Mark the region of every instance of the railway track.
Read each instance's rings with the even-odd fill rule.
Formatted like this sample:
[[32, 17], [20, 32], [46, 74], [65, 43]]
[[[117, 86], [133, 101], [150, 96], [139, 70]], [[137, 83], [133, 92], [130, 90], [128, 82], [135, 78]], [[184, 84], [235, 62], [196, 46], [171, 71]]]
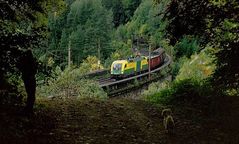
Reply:
[[116, 80], [112, 78], [100, 78], [102, 79], [98, 79], [98, 81], [100, 85], [100, 86], [108, 83], [115, 82]]
[[[105, 90], [107, 91], [108, 95], [116, 95], [119, 93], [124, 93], [124, 92], [139, 86], [140, 85], [144, 85], [145, 83], [149, 83], [159, 79], [159, 78], [163, 79], [161, 75], [160, 76], [160, 71], [164, 70], [166, 68], [171, 64], [172, 60], [172, 58], [167, 54], [166, 53], [165, 63], [161, 66], [160, 67], [153, 70], [152, 69], [150, 73], [148, 72], [147, 72], [127, 78], [121, 80], [117, 80], [109, 77], [108, 78], [104, 78], [98, 79], [98, 82], [100, 86], [101, 87]], [[158, 74], [158, 78], [157, 76], [149, 81], [148, 76], [149, 74], [154, 75], [154, 74]], [[134, 86], [135, 82], [136, 81], [138, 82], [137, 86]]]

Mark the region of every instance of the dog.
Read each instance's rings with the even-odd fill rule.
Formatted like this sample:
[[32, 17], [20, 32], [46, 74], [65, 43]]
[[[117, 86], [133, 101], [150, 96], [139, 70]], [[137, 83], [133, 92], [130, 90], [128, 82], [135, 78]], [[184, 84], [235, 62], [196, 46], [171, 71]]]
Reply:
[[172, 110], [170, 109], [163, 109], [161, 114], [163, 118], [163, 124], [165, 129], [167, 133], [172, 134], [175, 126], [174, 120], [172, 116]]

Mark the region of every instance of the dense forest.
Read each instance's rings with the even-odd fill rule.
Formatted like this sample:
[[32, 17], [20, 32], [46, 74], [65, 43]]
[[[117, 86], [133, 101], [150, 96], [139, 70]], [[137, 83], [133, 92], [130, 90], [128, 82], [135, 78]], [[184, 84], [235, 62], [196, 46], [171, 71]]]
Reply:
[[[239, 47], [239, 2], [235, 0], [59, 0], [55, 1], [47, 0], [36, 0], [32, 1], [24, 0], [0, 0], [0, 41], [1, 45], [0, 62], [0, 105], [2, 117], [9, 107], [28, 116], [38, 112], [42, 105], [47, 105], [59, 107], [58, 102], [64, 105], [63, 100], [67, 101], [72, 98], [78, 98], [82, 101], [92, 99], [97, 100], [93, 107], [97, 110], [97, 105], [102, 99], [111, 103], [103, 102], [106, 107], [114, 107], [106, 91], [101, 88], [95, 79], [83, 78], [88, 73], [97, 70], [109, 70], [113, 61], [127, 58], [136, 54], [134, 48], [138, 51], [151, 48], [154, 50], [162, 47], [172, 59], [170, 70], [167, 74], [172, 77], [171, 81], [163, 81], [151, 83], [140, 95], [138, 99], [156, 106], [161, 105], [166, 106], [181, 106], [185, 103], [194, 103], [205, 111], [205, 105], [210, 106], [210, 110], [214, 111], [214, 106], [224, 105], [222, 98], [239, 96]], [[122, 103], [126, 107], [128, 102], [122, 101], [116, 103]], [[13, 141], [3, 137], [6, 143]], [[0, 122], [0, 131], [5, 122]], [[57, 102], [49, 104], [49, 99]], [[138, 104], [132, 104], [133, 110]], [[23, 144], [31, 142], [22, 140]], [[220, 104], [218, 104], [215, 100], [220, 100]], [[142, 105], [148, 108], [148, 104]], [[75, 103], [69, 105], [74, 107]], [[175, 143], [175, 138], [171, 143]], [[53, 139], [50, 143], [54, 143]]]

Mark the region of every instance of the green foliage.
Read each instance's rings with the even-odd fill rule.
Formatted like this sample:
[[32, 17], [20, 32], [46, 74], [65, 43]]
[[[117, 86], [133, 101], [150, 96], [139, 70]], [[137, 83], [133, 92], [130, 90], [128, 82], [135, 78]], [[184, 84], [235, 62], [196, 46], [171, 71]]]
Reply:
[[116, 30], [114, 35], [114, 39], [116, 39], [113, 41], [119, 40], [122, 41], [126, 41], [128, 39], [127, 34], [127, 27], [123, 25], [120, 25]]
[[109, 10], [112, 10], [113, 14], [113, 22], [115, 27], [117, 27], [126, 23], [130, 20], [134, 13], [137, 8], [141, 2], [141, 0], [102, 0], [102, 3], [105, 8]]
[[183, 57], [179, 58], [176, 62], [173, 62], [172, 67], [172, 73], [173, 81], [175, 79], [179, 72], [183, 64], [187, 61], [189, 61], [187, 57]]
[[147, 100], [153, 103], [160, 104], [170, 104], [175, 103], [175, 104], [188, 102], [197, 103], [204, 101], [212, 95], [212, 89], [208, 82], [194, 79], [183, 79], [185, 80], [174, 81], [173, 83], [166, 87], [162, 89], [157, 93], [151, 94], [153, 95], [146, 96], [146, 100]]
[[7, 80], [8, 80], [7, 84], [4, 89], [0, 89], [0, 105], [22, 105], [23, 103], [24, 97], [25, 99], [24, 95], [26, 95], [24, 84], [19, 74], [20, 73], [8, 73], [6, 76]]
[[200, 35], [200, 36], [204, 34], [206, 27], [206, 23], [205, 19], [210, 12], [211, 14], [210, 8], [210, 4], [208, 0], [172, 0], [167, 7], [167, 9], [164, 14], [163, 12], [164, 17], [168, 19], [169, 21], [168, 27], [166, 28], [168, 33], [171, 40], [171, 43], [174, 44], [185, 35]]
[[135, 87], [139, 86], [139, 82], [137, 78], [135, 78], [134, 81], [134, 86], [137, 86]]
[[[0, 88], [8, 83], [5, 77], [11, 72], [14, 78], [18, 76], [16, 73], [16, 63], [21, 55], [25, 52], [24, 48], [34, 48], [34, 51], [40, 61], [38, 78], [38, 84], [48, 93], [42, 95], [48, 95], [52, 92], [47, 92], [49, 90], [60, 93], [60, 88], [66, 89], [66, 84], [71, 87], [78, 86], [77, 84], [81, 82], [91, 85], [90, 81], [79, 80], [68, 70], [61, 72], [59, 67], [54, 70], [56, 66], [65, 67], [67, 60], [68, 46], [72, 51], [72, 59], [74, 65], [80, 65], [80, 69], [72, 70], [79, 75], [98, 68], [96, 56], [99, 48], [101, 53], [100, 60], [108, 69], [114, 60], [123, 59], [132, 54], [131, 48], [134, 47], [132, 37], [137, 36], [141, 37], [147, 44], [142, 48], [146, 48], [149, 42], [154, 48], [159, 47], [163, 47], [167, 53], [173, 57], [173, 76], [177, 82], [183, 81], [191, 83], [184, 79], [191, 78], [196, 79], [195, 86], [198, 81], [209, 78], [213, 73], [212, 83], [216, 89], [227, 95], [238, 95], [239, 73], [239, 66], [238, 59], [239, 51], [238, 47], [239, 39], [239, 22], [238, 20], [239, 2], [234, 0], [229, 1], [221, 0], [142, 0], [83, 0], [49, 1], [49, 0], [30, 2], [24, 1], [21, 3], [15, 0], [3, 2], [1, 6], [0, 33], [1, 52], [0, 57]], [[147, 95], [154, 95], [158, 92], [164, 95], [171, 95], [170, 88], [157, 91], [158, 86], [154, 85], [149, 91]], [[211, 46], [213, 50], [209, 51], [215, 56], [215, 60], [208, 52], [207, 44]], [[21, 86], [20, 83], [15, 83], [18, 79], [13, 80], [10, 77], [9, 82]], [[79, 95], [80, 91], [73, 87], [74, 95]], [[65, 78], [72, 79], [72, 84], [66, 82]], [[180, 87], [181, 84], [173, 84], [172, 87]], [[48, 25], [49, 32], [45, 32]], [[194, 81], [190, 84], [193, 88]], [[49, 85], [44, 87], [45, 82]]]
[[167, 81], [163, 82], [157, 82], [150, 84], [147, 90], [143, 91], [143, 92], [142, 96], [145, 97], [149, 97], [158, 93], [163, 89], [165, 89], [169, 87], [169, 82]]
[[190, 58], [191, 55], [196, 53], [198, 52], [200, 48], [199, 43], [197, 39], [191, 36], [185, 36], [178, 42], [177, 42], [174, 48], [176, 52], [176, 58], [179, 58], [185, 56], [188, 58]]
[[212, 55], [213, 49], [212, 47], [207, 47], [198, 54], [193, 54], [189, 60], [186, 56], [179, 58], [177, 62], [173, 63], [173, 77], [176, 76], [176, 80], [171, 83], [173, 84], [163, 83], [154, 83], [150, 85], [148, 90], [143, 93], [143, 97], [144, 95], [148, 101], [159, 104], [160, 103], [168, 104], [186, 102], [197, 102], [202, 101], [212, 95], [212, 88], [209, 82], [206, 81], [206, 78], [210, 77], [213, 73], [215, 69], [215, 64], [213, 64], [214, 59]]
[[210, 77], [213, 73], [215, 69], [215, 64], [213, 64], [214, 59], [212, 58], [211, 54], [210, 54], [213, 49], [211, 47], [207, 47], [198, 54], [195, 54], [191, 56], [191, 58], [184, 61], [180, 68], [179, 73], [176, 78], [176, 80], [190, 79], [196, 78], [194, 79], [202, 80]]
[[68, 38], [67, 34], [66, 29], [63, 29], [61, 36], [60, 43], [60, 49], [67, 49], [68, 47], [69, 38]]
[[184, 100], [188, 100], [191, 101], [191, 100], [195, 101], [195, 102], [201, 98], [206, 98], [210, 96], [211, 96], [211, 86], [206, 82], [201, 80], [193, 79], [185, 79], [181, 81], [176, 81], [173, 86], [174, 92], [173, 94], [176, 101], [178, 99]]
[[[42, 46], [46, 40], [47, 32], [47, 11], [51, 7], [52, 1], [44, 0], [35, 0], [34, 2], [25, 0], [20, 1], [14, 0], [6, 0], [0, 2], [0, 41], [1, 45], [0, 62], [0, 91], [7, 91], [5, 96], [9, 96], [13, 95], [18, 96], [21, 91], [23, 86], [22, 82], [19, 82], [19, 72], [21, 72], [24, 82], [26, 91], [28, 95], [27, 107], [26, 108], [29, 112], [32, 111], [33, 106], [35, 98], [35, 76], [37, 69], [37, 63], [32, 53], [31, 49], [35, 49]], [[54, 2], [54, 7], [57, 7], [61, 0]]]
[[[164, 30], [168, 23], [167, 20], [163, 20], [162, 16], [158, 15], [159, 12], [163, 12], [166, 10], [166, 6], [168, 3], [166, 0], [159, 4], [154, 7], [152, 5], [152, 0], [147, 0], [149, 1], [142, 1], [142, 2], [136, 10], [133, 17], [132, 16], [132, 20], [128, 22], [125, 26], [121, 26], [117, 29], [120, 29], [121, 33], [121, 39], [126, 40], [125, 38], [130, 39], [135, 35], [147, 38], [150, 35], [154, 37], [154, 39], [153, 43], [156, 45], [160, 45], [160, 40], [162, 40], [163, 39], [165, 35]], [[123, 35], [122, 33], [123, 31]]]
[[[214, 47], [217, 51], [214, 53], [216, 57], [216, 64], [217, 68], [214, 74], [212, 81], [216, 89], [220, 90], [224, 94], [233, 89], [238, 93], [234, 95], [239, 95], [239, 90], [238, 86], [239, 82], [239, 66], [238, 59], [239, 51], [238, 47], [239, 43], [239, 34], [238, 36], [239, 28], [239, 21], [237, 17], [239, 16], [239, 2], [237, 1], [225, 1], [222, 3], [214, 1], [212, 1], [215, 7], [215, 11], [216, 15], [208, 19], [208, 31], [211, 35], [210, 39], [212, 39], [212, 43], [214, 44]], [[218, 19], [213, 18], [218, 16]]]
[[[0, 41], [1, 45], [0, 62], [0, 81], [5, 81], [4, 78], [7, 72], [12, 72], [16, 71], [16, 64], [19, 60], [20, 56], [24, 54], [24, 49], [30, 48], [34, 48], [37, 44], [39, 39], [44, 35], [43, 33], [45, 29], [47, 19], [46, 14], [45, 8], [42, 1], [36, 1], [33, 3], [27, 1], [19, 2], [14, 0], [12, 1], [7, 0], [5, 1], [1, 1], [0, 10], [1, 8], [0, 15], [1, 15], [0, 20]], [[0, 86], [1, 88], [1, 83]]]
[[80, 66], [79, 70], [81, 74], [85, 74], [96, 70], [104, 69], [104, 68], [99, 62], [98, 58], [94, 56], [88, 56], [87, 59], [82, 62]]
[[239, 41], [238, 40], [239, 22], [238, 20], [239, 2], [234, 0], [228, 1], [208, 0], [173, 0], [168, 6], [166, 13], [164, 13], [164, 17], [169, 19], [169, 24], [167, 28], [171, 41], [174, 44], [185, 35], [195, 35], [196, 37], [200, 37], [205, 47], [208, 42], [215, 49], [216, 63], [217, 68], [216, 69], [212, 81], [216, 89], [220, 90], [222, 94], [229, 89], [233, 88], [238, 90], [239, 74], [238, 56], [239, 52], [238, 45]]
[[132, 55], [131, 44], [132, 46], [131, 42], [132, 44], [131, 40], [128, 40], [126, 43], [121, 41], [112, 41], [112, 45], [113, 49], [116, 49], [115, 52], [113, 52], [109, 58], [105, 60], [104, 67], [109, 68], [110, 68], [111, 65], [113, 61], [121, 59], [125, 59], [131, 55]]
[[[54, 62], [53, 57], [49, 57], [45, 54], [41, 56], [38, 60], [39, 64], [38, 65], [38, 74], [37, 72], [36, 77], [37, 85], [43, 86], [42, 85], [46, 84], [49, 78], [55, 77], [55, 73], [54, 68], [55, 60]], [[55, 69], [61, 68], [57, 66], [57, 68]]]
[[48, 84], [40, 87], [38, 87], [37, 94], [38, 96], [42, 96], [64, 98], [70, 97], [85, 98], [98, 98], [103, 99], [107, 98], [107, 94], [102, 90], [96, 82], [92, 80], [82, 79], [81, 77], [82, 75], [80, 69], [76, 69], [68, 68], [63, 71], [62, 71], [58, 68], [54, 71], [57, 75], [57, 77], [49, 79]]
[[98, 49], [100, 47], [101, 54], [101, 58], [105, 59], [112, 53], [111, 42], [113, 25], [112, 22], [113, 20], [111, 11], [102, 6], [102, 1], [96, 0], [77, 0], [73, 2], [67, 2], [67, 6], [65, 10], [60, 14], [56, 16], [54, 13], [49, 16], [49, 26], [51, 33], [49, 38], [50, 40], [49, 46], [50, 48], [49, 50], [52, 56], [54, 56], [55, 61], [58, 65], [62, 63], [62, 59], [67, 56], [68, 51], [68, 47], [71, 47], [72, 53], [72, 58], [73, 64], [79, 64], [90, 55], [97, 55]]
[[163, 31], [163, 27], [165, 27], [165, 25], [162, 20], [162, 17], [158, 16], [157, 15], [159, 10], [161, 12], [165, 10], [165, 8], [164, 6], [166, 5], [165, 1], [161, 3], [155, 7], [152, 7], [152, 0], [147, 0], [149, 1], [143, 1], [135, 12], [134, 17], [133, 15], [132, 21], [126, 24], [129, 38], [130, 37], [133, 35], [137, 35], [144, 36], [153, 35], [157, 33], [158, 33], [162, 34], [160, 37], [163, 37]]
[[133, 17], [132, 17], [131, 21], [130, 21], [124, 25], [120, 25], [115, 31], [114, 40], [112, 41], [112, 45], [116, 51], [120, 56], [120, 58], [124, 58], [128, 56], [133, 54], [131, 48], [136, 48], [136, 42], [135, 38], [140, 37], [142, 41], [138, 43], [145, 43], [141, 45], [137, 45], [137, 50], [146, 49], [149, 47], [147, 46], [150, 42], [152, 44], [153, 48], [163, 47], [165, 46], [167, 50], [165, 51], [172, 51], [172, 47], [167, 42], [166, 36], [165, 29], [166, 28], [168, 23], [162, 16], [157, 13], [166, 11], [166, 6], [169, 2], [165, 0], [161, 3], [153, 7], [152, 5], [153, 1], [152, 0], [148, 0], [146, 1], [142, 1], [138, 8], [136, 10]]

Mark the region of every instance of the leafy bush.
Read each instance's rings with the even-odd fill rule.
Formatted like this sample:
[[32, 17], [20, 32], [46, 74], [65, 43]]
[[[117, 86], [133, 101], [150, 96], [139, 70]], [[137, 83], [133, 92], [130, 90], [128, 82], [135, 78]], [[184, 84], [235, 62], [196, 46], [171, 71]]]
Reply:
[[46, 55], [48, 54], [45, 54], [41, 56], [38, 59], [38, 71], [36, 75], [37, 86], [38, 85], [44, 85], [47, 81], [50, 78], [55, 76], [55, 72], [57, 71], [57, 69], [61, 69], [57, 66], [55, 69], [55, 71], [54, 70], [55, 65], [54, 67], [55, 62], [53, 58], [54, 57], [48, 56]]
[[[185, 57], [181, 57], [178, 62], [174, 63], [173, 70], [173, 72], [177, 71], [179, 72], [172, 84], [162, 87], [160, 83], [150, 85], [149, 90], [145, 92], [146, 99], [152, 102], [157, 103], [169, 103], [178, 101], [179, 102], [190, 101], [195, 102], [198, 100], [202, 101], [202, 100], [206, 98], [212, 94], [212, 89], [209, 82], [207, 81], [210, 76], [211, 76], [215, 69], [215, 64], [213, 64], [214, 58], [211, 56], [212, 48], [208, 46], [198, 54], [196, 54], [192, 55], [190, 59], [189, 59]], [[173, 73], [175, 77], [175, 75], [177, 74]]]
[[182, 62], [184, 63], [181, 63], [181, 67], [179, 71], [179, 73], [176, 78], [176, 80], [181, 80], [185, 79], [194, 78], [200, 80], [205, 79], [211, 76], [213, 73], [215, 69], [215, 64], [213, 64], [214, 59], [210, 54], [212, 50], [212, 48], [211, 47], [207, 47], [198, 54], [196, 54], [192, 55], [190, 59], [187, 59]]
[[4, 83], [4, 87], [0, 87], [0, 105], [19, 105], [23, 104], [23, 99], [26, 97], [24, 97], [26, 94], [24, 85], [23, 81], [18, 73], [8, 73], [6, 76], [7, 80], [6, 81], [2, 81], [0, 82]]
[[62, 72], [59, 68], [56, 73], [58, 73], [58, 77], [49, 79], [48, 84], [37, 88], [37, 96], [58, 97], [62, 98], [66, 97], [70, 97], [74, 96], [80, 98], [100, 98], [104, 99], [107, 98], [107, 94], [102, 90], [96, 82], [92, 80], [84, 79], [80, 76], [82, 76], [81, 69], [76, 69], [68, 68], [63, 71]]
[[196, 103], [205, 99], [211, 96], [212, 92], [211, 86], [210, 86], [208, 82], [204, 81], [201, 81], [193, 79], [183, 79], [185, 80], [175, 81], [170, 85], [164, 88], [157, 93], [155, 93], [151, 95], [146, 96], [146, 100], [150, 101], [150, 102], [158, 104], [158, 103], [162, 103], [166, 104], [171, 103], [169, 104], [175, 103], [188, 102], [192, 102]]
[[177, 58], [179, 58], [185, 56], [189, 58], [190, 58], [191, 55], [198, 52], [200, 48], [198, 40], [194, 37], [190, 36], [185, 36], [175, 45], [176, 57]]
[[97, 57], [95, 56], [89, 56], [86, 58], [87, 59], [82, 62], [84, 63], [81, 63], [79, 70], [81, 74], [85, 74], [90, 72], [93, 71], [105, 68], [99, 63], [98, 63], [99, 61]]
[[161, 83], [163, 82], [156, 82], [149, 85], [148, 90], [145, 90], [142, 95], [146, 97], [157, 94], [158, 93], [163, 89], [167, 88], [169, 86], [169, 82], [166, 81], [166, 82]]
[[188, 61], [188, 58], [186, 57], [182, 57], [180, 58], [175, 62], [172, 63], [172, 74], [173, 80], [176, 78], [183, 64], [187, 61]]

